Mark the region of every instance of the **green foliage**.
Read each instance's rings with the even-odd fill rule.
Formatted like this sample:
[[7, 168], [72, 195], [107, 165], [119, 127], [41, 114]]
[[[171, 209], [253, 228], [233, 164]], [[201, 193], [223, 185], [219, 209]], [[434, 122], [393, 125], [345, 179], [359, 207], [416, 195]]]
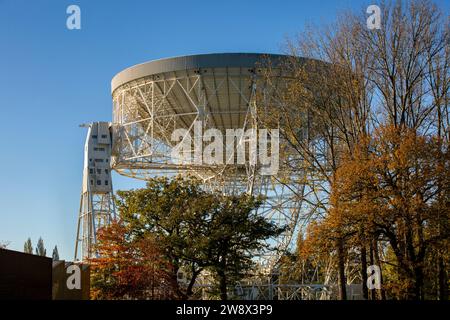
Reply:
[[173, 179], [156, 178], [149, 181], [146, 188], [128, 191], [119, 191], [117, 204], [123, 222], [130, 231], [130, 237], [143, 238], [150, 236], [155, 237], [172, 267], [172, 278], [176, 282], [177, 274], [180, 270], [186, 270], [190, 278], [186, 288], [178, 287], [177, 291], [179, 298], [185, 298], [192, 295], [192, 288], [198, 275], [205, 269], [212, 271], [218, 280], [222, 298], [226, 299], [226, 288], [233, 281], [242, 277], [253, 265], [253, 254], [257, 251], [268, 247], [262, 240], [275, 236], [283, 231], [254, 212], [262, 204], [260, 200], [245, 195], [237, 196], [225, 196], [220, 193], [207, 193], [200, 187], [200, 183], [195, 179], [185, 179], [178, 177]]
[[37, 246], [35, 250], [35, 254], [39, 256], [46, 256], [46, 248], [45, 250], [43, 239], [40, 237], [38, 241]]
[[208, 261], [209, 269], [215, 272], [221, 294], [221, 299], [227, 299], [227, 288], [228, 284], [243, 278], [254, 266], [253, 256], [256, 252], [269, 247], [263, 240], [279, 235], [283, 230], [277, 227], [272, 223], [267, 221], [262, 217], [256, 214], [255, 210], [261, 205], [261, 201], [252, 197], [244, 195], [240, 196], [228, 196], [218, 195], [214, 206], [209, 217], [203, 221], [204, 239], [205, 244], [202, 249], [208, 253]]
[[56, 244], [55, 246], [52, 253], [52, 257], [53, 261], [58, 261], [59, 259], [59, 255], [58, 250]]
[[24, 252], [29, 254], [33, 254], [33, 248], [32, 243], [30, 238], [28, 238], [24, 245]]

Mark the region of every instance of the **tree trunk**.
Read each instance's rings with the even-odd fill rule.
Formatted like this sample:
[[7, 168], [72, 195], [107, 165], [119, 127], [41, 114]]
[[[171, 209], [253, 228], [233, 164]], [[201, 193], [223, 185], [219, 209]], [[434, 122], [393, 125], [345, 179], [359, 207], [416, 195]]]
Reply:
[[226, 276], [225, 272], [221, 271], [218, 271], [219, 280], [219, 284], [220, 296], [221, 300], [227, 300], [227, 287]]
[[383, 287], [383, 274], [381, 262], [379, 254], [377, 241], [375, 238], [373, 243], [374, 251], [374, 255], [376, 263], [380, 269], [380, 279], [381, 287], [380, 292], [381, 296], [381, 300], [386, 300], [386, 295], [385, 290]]
[[[374, 248], [373, 241], [370, 241], [369, 254], [370, 265], [374, 265]], [[376, 300], [375, 288], [370, 291], [370, 300]]]
[[367, 273], [367, 256], [366, 247], [364, 243], [361, 246], [361, 268], [362, 286], [362, 290], [364, 299], [366, 300], [368, 299], [368, 295], [367, 278], [368, 280]]
[[423, 300], [423, 288], [424, 280], [423, 269], [421, 266], [417, 266], [414, 270], [415, 277], [414, 294], [416, 300]]
[[444, 301], [448, 300], [448, 291], [447, 278], [445, 266], [442, 257], [439, 257], [438, 265], [439, 271], [439, 300]]
[[201, 273], [202, 269], [197, 269], [199, 270], [192, 270], [192, 276], [190, 280], [189, 284], [186, 291], [186, 296], [188, 297], [192, 296], [193, 292], [193, 287], [198, 276]]
[[339, 299], [342, 300], [347, 300], [346, 289], [345, 267], [345, 261], [344, 250], [343, 241], [342, 239], [338, 239], [337, 244], [338, 260], [339, 282]]

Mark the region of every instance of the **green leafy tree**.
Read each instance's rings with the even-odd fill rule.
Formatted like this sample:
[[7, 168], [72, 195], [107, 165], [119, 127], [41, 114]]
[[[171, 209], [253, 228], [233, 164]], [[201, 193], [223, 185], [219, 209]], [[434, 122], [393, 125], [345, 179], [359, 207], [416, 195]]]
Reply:
[[32, 243], [30, 238], [28, 238], [24, 245], [24, 252], [29, 254], [33, 254], [33, 248]]
[[[203, 234], [196, 228], [199, 223], [208, 216], [209, 211], [214, 203], [213, 197], [202, 190], [198, 181], [194, 179], [183, 179], [178, 177], [171, 180], [164, 178], [157, 178], [149, 181], [146, 188], [128, 191], [119, 191], [117, 205], [124, 223], [129, 229], [132, 236], [139, 238], [155, 236], [171, 266], [170, 273], [172, 277], [171, 281], [176, 284], [175, 295], [179, 298], [186, 298], [191, 295], [193, 286], [198, 275], [204, 270], [207, 259], [201, 249], [203, 245]], [[189, 283], [186, 289], [179, 286], [177, 280], [178, 272], [188, 270]]]
[[59, 255], [58, 250], [56, 244], [55, 246], [52, 253], [52, 257], [53, 261], [59, 261]]
[[[274, 236], [283, 231], [256, 214], [255, 210], [260, 206], [261, 201], [245, 195], [239, 196], [224, 196], [220, 193], [209, 193], [204, 191], [197, 180], [177, 177], [173, 179], [159, 178], [150, 180], [146, 188], [135, 190], [118, 192], [118, 207], [124, 224], [130, 231], [130, 236], [136, 238], [155, 237], [170, 265], [171, 282], [176, 284], [175, 295], [179, 298], [187, 298], [193, 294], [193, 286], [197, 278], [203, 270], [207, 269], [213, 272], [217, 280], [221, 298], [227, 300], [227, 287], [246, 273], [254, 265], [252, 259], [254, 252], [268, 247], [261, 241]], [[178, 286], [177, 277], [180, 271], [187, 275], [187, 286]]]
[[43, 239], [40, 237], [38, 241], [37, 246], [35, 249], [36, 255], [41, 256], [46, 256], [46, 248], [45, 250]]
[[283, 230], [256, 213], [255, 209], [261, 205], [261, 201], [250, 196], [245, 195], [237, 196], [220, 196], [215, 195], [216, 201], [210, 216], [206, 219], [204, 227], [205, 233], [204, 238], [206, 242], [204, 249], [208, 253], [209, 257], [208, 265], [210, 270], [214, 272], [218, 281], [218, 286], [220, 293], [220, 297], [223, 301], [228, 299], [227, 290], [230, 284], [248, 275], [248, 271], [252, 269], [255, 265], [253, 258], [254, 254], [259, 251], [265, 249], [269, 249], [269, 245], [263, 241], [269, 238], [279, 235]]

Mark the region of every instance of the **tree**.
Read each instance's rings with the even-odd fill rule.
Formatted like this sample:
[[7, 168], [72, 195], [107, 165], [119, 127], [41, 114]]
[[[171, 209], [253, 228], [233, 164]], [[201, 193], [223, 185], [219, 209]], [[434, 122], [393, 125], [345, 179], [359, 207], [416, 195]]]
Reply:
[[29, 254], [33, 254], [33, 248], [32, 243], [30, 238], [28, 238], [24, 245], [24, 252]]
[[39, 256], [46, 256], [46, 248], [45, 250], [43, 239], [40, 237], [38, 241], [37, 246], [35, 249], [35, 254]]
[[11, 242], [5, 241], [1, 241], [0, 244], [0, 249], [6, 249], [10, 243]]
[[[201, 189], [199, 181], [189, 178], [176, 177], [170, 180], [166, 178], [157, 178], [149, 181], [146, 188], [135, 190], [118, 192], [118, 206], [124, 224], [132, 237], [144, 239], [151, 236], [156, 238], [170, 266], [171, 283], [175, 285], [175, 296], [179, 298], [189, 298], [193, 293], [193, 287], [198, 276], [206, 269], [212, 271], [218, 280], [222, 299], [227, 299], [227, 287], [235, 280], [243, 276], [253, 266], [252, 253], [267, 247], [262, 241], [270, 237], [278, 235], [282, 230], [255, 214], [254, 210], [258, 208], [261, 202], [245, 195], [239, 196], [225, 196], [220, 193], [208, 193]], [[187, 286], [179, 286], [177, 279], [179, 272], [187, 273], [188, 281]]]
[[247, 195], [237, 196], [225, 196], [217, 195], [215, 203], [217, 204], [213, 209], [209, 217], [203, 222], [205, 245], [204, 249], [208, 254], [208, 259], [207, 267], [217, 275], [220, 293], [220, 297], [223, 301], [228, 299], [227, 290], [229, 285], [246, 276], [248, 271], [252, 269], [255, 265], [253, 259], [256, 252], [270, 246], [262, 241], [277, 236], [284, 230], [277, 227], [274, 223], [267, 221], [254, 211], [261, 205], [261, 201]]
[[[450, 138], [450, 128], [448, 99], [449, 85], [449, 53], [448, 46], [450, 35], [447, 17], [429, 0], [413, 0], [406, 3], [399, 1], [381, 5], [383, 18], [380, 31], [369, 30], [366, 26], [366, 15], [349, 12], [341, 15], [337, 22], [324, 28], [315, 28], [301, 34], [296, 41], [288, 41], [287, 50], [292, 57], [282, 67], [282, 73], [291, 79], [282, 84], [278, 81], [280, 70], [269, 65], [261, 87], [272, 92], [273, 97], [261, 111], [260, 119], [270, 127], [280, 127], [280, 162], [290, 171], [293, 178], [286, 179], [287, 184], [297, 183], [305, 186], [297, 196], [302, 200], [311, 220], [317, 220], [315, 233], [322, 234], [316, 238], [335, 245], [329, 249], [328, 256], [334, 259], [334, 266], [331, 271], [337, 273], [341, 299], [346, 299], [345, 284], [350, 282], [347, 275], [353, 272], [349, 267], [353, 261], [359, 260], [360, 280], [363, 284], [364, 295], [369, 297], [366, 286], [366, 265], [371, 264], [381, 264], [389, 242], [386, 236], [371, 230], [363, 223], [364, 215], [354, 215], [354, 220], [343, 219], [342, 210], [352, 210], [338, 201], [333, 201], [334, 188], [337, 184], [337, 171], [355, 157], [353, 153], [365, 138], [375, 134], [379, 128], [394, 126], [400, 136], [406, 127], [421, 135], [436, 138], [444, 150]], [[448, 295], [447, 253], [442, 244], [431, 248], [438, 259], [429, 266], [439, 278], [439, 296], [444, 300]], [[445, 223], [442, 218], [449, 192], [441, 185], [445, 182], [441, 178], [438, 182], [435, 207], [442, 208], [435, 213], [440, 216], [435, 231], [444, 239]], [[368, 194], [364, 191], [354, 197], [351, 205], [362, 210]], [[371, 151], [359, 149], [359, 157], [364, 158]], [[445, 160], [442, 153], [438, 155], [443, 168]], [[322, 242], [311, 241], [308, 242], [313, 246]], [[384, 298], [384, 290], [379, 297]], [[358, 259], [351, 259], [356, 254]]]
[[115, 221], [110, 225], [99, 230], [96, 250], [99, 254], [99, 258], [90, 259], [91, 267], [91, 281], [92, 285], [91, 294], [92, 299], [168, 299], [174, 296], [174, 285], [170, 273], [171, 268], [156, 238], [149, 234], [145, 237], [133, 237], [129, 229], [120, 221]]
[[[133, 236], [144, 238], [150, 235], [154, 235], [162, 247], [165, 256], [170, 263], [172, 283], [176, 286], [175, 290], [177, 298], [186, 298], [192, 294], [192, 289], [196, 279], [205, 266], [203, 261], [207, 261], [203, 251], [198, 249], [204, 240], [201, 231], [198, 227], [199, 221], [203, 220], [208, 214], [210, 209], [214, 204], [214, 198], [202, 190], [198, 181], [194, 179], [184, 179], [179, 177], [170, 180], [166, 178], [156, 178], [148, 181], [146, 188], [128, 191], [119, 191], [117, 205], [124, 223], [130, 229]], [[189, 283], [186, 289], [178, 284], [178, 273], [183, 270], [188, 270]]]
[[[448, 174], [450, 167], [449, 145], [444, 146], [436, 136], [429, 137], [420, 135], [413, 129], [391, 125], [382, 128], [354, 153], [354, 158], [346, 162], [338, 171], [333, 197], [334, 211], [327, 220], [342, 222], [349, 229], [358, 230], [362, 224], [370, 234], [376, 235], [389, 244], [392, 255], [397, 259], [393, 262], [397, 271], [397, 280], [395, 296], [405, 299], [425, 299], [426, 270], [427, 256], [443, 246], [448, 245], [450, 231], [448, 222], [450, 218], [448, 195], [445, 202], [440, 201], [439, 196], [442, 190], [450, 190], [450, 180]], [[356, 237], [362, 236], [354, 231]]]
[[[343, 154], [352, 150], [354, 145], [358, 144], [358, 138], [369, 130], [371, 114], [370, 104], [373, 94], [373, 85], [364, 77], [370, 66], [370, 53], [360, 49], [356, 29], [355, 19], [346, 17], [330, 28], [316, 28], [316, 32], [306, 33], [298, 37], [298, 43], [288, 42], [288, 53], [292, 58], [287, 60], [282, 67], [283, 73], [290, 79], [280, 85], [279, 81], [273, 81], [279, 76], [279, 70], [269, 68], [262, 87], [271, 89], [274, 96], [267, 107], [261, 109], [261, 118], [267, 127], [279, 127], [281, 141], [280, 162], [290, 173], [290, 178], [279, 181], [288, 185], [299, 184], [295, 189], [301, 191], [296, 195], [302, 202], [309, 220], [321, 219], [329, 213], [331, 194], [336, 172], [341, 164]], [[338, 273], [339, 293], [341, 299], [346, 299], [346, 284], [345, 267], [346, 262], [345, 233], [336, 232], [333, 239], [334, 247], [330, 253], [336, 266], [333, 270]]]
[[56, 244], [55, 246], [52, 253], [52, 257], [53, 261], [59, 261], [59, 255], [58, 250]]

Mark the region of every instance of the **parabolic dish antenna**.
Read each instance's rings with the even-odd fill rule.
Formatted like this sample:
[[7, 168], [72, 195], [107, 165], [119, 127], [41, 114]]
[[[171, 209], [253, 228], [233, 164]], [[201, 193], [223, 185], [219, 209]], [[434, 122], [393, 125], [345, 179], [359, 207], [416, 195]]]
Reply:
[[[291, 245], [301, 206], [298, 185], [287, 186], [278, 182], [285, 178], [281, 160], [276, 165], [281, 167], [269, 174], [261, 169], [267, 168], [267, 163], [263, 165], [256, 154], [262, 150], [251, 147], [258, 135], [236, 134], [230, 138], [230, 131], [245, 133], [278, 128], [264, 128], [258, 118], [258, 110], [264, 107], [264, 102], [270, 94], [261, 83], [262, 75], [268, 62], [274, 70], [280, 69], [279, 75], [274, 81], [282, 86], [286, 78], [281, 67], [287, 56], [270, 54], [227, 53], [186, 56], [151, 61], [131, 67], [120, 72], [112, 79], [113, 121], [111, 128], [112, 139], [110, 164], [112, 169], [123, 175], [144, 180], [160, 175], [192, 175], [200, 179], [206, 189], [217, 190], [227, 193], [249, 193], [266, 197], [264, 205], [256, 212], [286, 229], [282, 235], [268, 242], [279, 250], [264, 253], [259, 259], [263, 267], [271, 269], [284, 251]], [[216, 138], [204, 137], [210, 128], [216, 134], [221, 134], [224, 154], [222, 163], [195, 159], [195, 152], [204, 151]], [[175, 148], [185, 141], [183, 150], [174, 153]], [[230, 155], [226, 152], [231, 145], [237, 151]], [[239, 159], [238, 146], [245, 147]], [[271, 148], [273, 135], [268, 133]]]

